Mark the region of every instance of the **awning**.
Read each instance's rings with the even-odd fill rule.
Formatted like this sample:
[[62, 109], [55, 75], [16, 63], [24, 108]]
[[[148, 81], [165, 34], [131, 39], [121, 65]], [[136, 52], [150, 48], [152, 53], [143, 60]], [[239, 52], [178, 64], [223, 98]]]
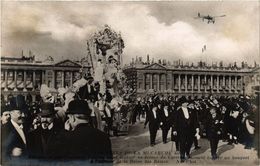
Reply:
[[10, 83], [8, 80], [8, 88], [13, 89], [15, 86], [15, 82], [14, 81], [10, 81]]
[[5, 81], [1, 81], [1, 87], [4, 88], [5, 88]]
[[24, 86], [24, 82], [22, 81], [17, 81], [17, 87], [19, 88], [23, 88]]
[[33, 84], [32, 81], [26, 81], [26, 88], [33, 88]]

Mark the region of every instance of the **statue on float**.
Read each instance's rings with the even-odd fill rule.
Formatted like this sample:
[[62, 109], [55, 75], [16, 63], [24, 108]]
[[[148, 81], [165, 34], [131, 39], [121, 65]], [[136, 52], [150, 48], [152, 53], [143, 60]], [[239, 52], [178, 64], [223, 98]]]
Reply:
[[108, 91], [116, 96], [120, 96], [122, 92], [125, 82], [125, 76], [122, 71], [121, 67], [122, 63], [122, 55], [124, 46], [124, 42], [122, 38], [120, 33], [117, 33], [113, 30], [107, 25], [105, 25], [104, 28], [94, 34], [87, 42], [87, 53], [88, 59], [91, 63], [93, 70], [93, 77], [95, 82], [99, 83], [100, 88], [100, 92], [103, 96]]

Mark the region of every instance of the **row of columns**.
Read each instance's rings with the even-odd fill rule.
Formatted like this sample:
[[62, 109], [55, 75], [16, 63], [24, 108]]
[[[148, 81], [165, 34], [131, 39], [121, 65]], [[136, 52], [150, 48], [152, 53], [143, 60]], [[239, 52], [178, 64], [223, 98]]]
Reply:
[[[14, 91], [18, 91], [17, 78], [17, 73], [19, 73], [15, 70], [11, 71], [12, 70], [5, 70], [1, 72], [4, 72], [4, 80], [5, 84], [4, 91], [8, 91], [8, 76], [9, 72], [13, 72], [13, 78], [15, 79], [11, 80], [14, 82]], [[72, 85], [73, 83], [73, 71], [59, 71], [57, 72], [61, 72], [61, 86], [64, 87], [65, 87], [65, 72], [70, 72], [69, 83], [69, 85]], [[27, 72], [25, 69], [23, 72], [23, 91], [27, 92]], [[55, 88], [55, 86], [57, 82], [57, 74], [54, 70], [53, 72], [52, 79], [51, 81]], [[38, 71], [40, 74], [41, 80], [41, 84], [44, 83], [47, 78], [45, 78], [46, 76], [44, 71]], [[35, 86], [36, 80], [36, 71], [32, 71], [32, 77], [33, 91]]]
[[[69, 77], [70, 75], [69, 80], [69, 85], [70, 87], [73, 83], [73, 76], [74, 78], [73, 73], [72, 71], [58, 71], [59, 72], [61, 72], [61, 86], [63, 87], [67, 86], [65, 85], [65, 72], [67, 73], [68, 72], [69, 72]], [[56, 79], [58, 78], [56, 77], [55, 77]]]
[[[14, 81], [14, 91], [18, 91], [17, 82], [17, 71], [15, 70], [12, 71], [4, 70], [4, 77], [5, 75], [4, 79], [5, 83], [4, 91], [8, 91], [8, 76], [9, 72], [13, 72], [14, 76], [14, 79], [11, 81]], [[27, 72], [25, 69], [23, 72], [23, 91], [25, 91], [26, 93], [27, 89]], [[36, 71], [32, 71], [32, 77], [33, 89], [34, 91], [34, 87], [36, 80]], [[42, 71], [41, 76], [42, 76], [41, 78], [43, 82], [44, 79], [44, 74]]]
[[[58, 81], [62, 81], [60, 82], [61, 86], [61, 87], [65, 87], [66, 86], [65, 82], [69, 80], [69, 85], [70, 87], [73, 83], [74, 77], [74, 71], [51, 71], [53, 72], [52, 77], [52, 81], [51, 79], [52, 85], [49, 85], [50, 87], [59, 88], [57, 87]], [[67, 78], [65, 78], [66, 76], [65, 72], [66, 73], [69, 72], [69, 77]], [[60, 75], [62, 76], [58, 78], [57, 74], [58, 72], [62, 72], [58, 75]]]
[[[242, 90], [242, 86], [243, 78], [242, 76], [238, 76], [222, 75], [222, 85], [220, 85], [220, 75], [215, 75], [214, 76], [216, 76], [216, 83], [215, 85], [213, 79], [213, 75], [194, 75], [180, 74], [173, 75], [173, 74], [168, 75], [170, 79], [169, 84], [171, 85], [167, 86], [168, 81], [167, 78], [167, 74], [144, 73], [143, 78], [143, 88], [147, 90], [147, 85], [148, 79], [150, 83], [149, 88], [149, 89], [153, 89], [154, 82], [153, 78], [155, 74], [157, 78], [156, 82], [157, 86], [156, 90], [169, 90], [167, 89], [173, 90], [177, 88], [175, 88], [176, 86], [172, 84], [175, 83], [175, 77], [178, 81], [177, 86], [178, 87], [178, 91], [182, 91], [183, 87], [182, 85], [184, 85], [184, 90], [187, 91], [189, 90], [187, 89], [191, 89], [192, 92], [195, 89], [199, 91], [203, 90], [207, 92], [207, 86], [208, 86], [212, 87], [209, 89], [218, 91], [221, 89], [220, 86], [227, 87], [226, 83], [226, 79], [228, 82], [229, 91], [234, 90]], [[165, 84], [163, 89], [161, 87], [160, 89], [161, 83], [160, 76], [164, 75], [165, 81], [164, 79]], [[188, 80], [188, 76], [191, 76], [191, 88], [188, 87]], [[232, 81], [231, 77], [234, 77], [234, 83], [235, 87], [233, 88], [231, 84]], [[201, 76], [204, 76], [204, 85], [201, 85]], [[197, 80], [197, 87], [195, 87], [194, 76], [196, 76]], [[238, 88], [238, 80], [241, 79], [241, 87]], [[182, 82], [181, 76], [184, 76], [184, 82]], [[210, 82], [209, 80], [207, 84], [207, 81], [210, 76]], [[148, 74], [150, 78], [147, 78], [147, 74]], [[229, 78], [227, 79], [226, 78], [227, 76]], [[200, 87], [203, 86], [203, 88]]]

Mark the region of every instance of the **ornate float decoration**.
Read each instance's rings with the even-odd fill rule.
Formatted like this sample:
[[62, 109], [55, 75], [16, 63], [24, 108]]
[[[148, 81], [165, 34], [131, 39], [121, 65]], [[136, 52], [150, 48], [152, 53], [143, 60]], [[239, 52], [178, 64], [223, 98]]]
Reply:
[[122, 38], [120, 33], [118, 33], [113, 30], [106, 24], [102, 29], [93, 34], [87, 41], [87, 54], [85, 59], [89, 62], [92, 67], [92, 74], [95, 82], [99, 83], [100, 87], [100, 92], [103, 96], [107, 90], [113, 95], [118, 96], [122, 96], [125, 82], [125, 76], [122, 70], [122, 55], [124, 46], [124, 42]]

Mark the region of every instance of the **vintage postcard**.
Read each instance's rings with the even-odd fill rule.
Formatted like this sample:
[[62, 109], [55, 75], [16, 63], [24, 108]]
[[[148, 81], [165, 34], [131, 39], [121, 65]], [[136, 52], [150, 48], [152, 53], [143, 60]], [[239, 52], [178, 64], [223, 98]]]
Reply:
[[1, 4], [1, 165], [33, 166], [66, 165], [70, 166], [93, 165], [139, 166], [180, 165], [259, 165], [260, 57], [260, 1], [254, 1], [15, 1], [3, 0]]

